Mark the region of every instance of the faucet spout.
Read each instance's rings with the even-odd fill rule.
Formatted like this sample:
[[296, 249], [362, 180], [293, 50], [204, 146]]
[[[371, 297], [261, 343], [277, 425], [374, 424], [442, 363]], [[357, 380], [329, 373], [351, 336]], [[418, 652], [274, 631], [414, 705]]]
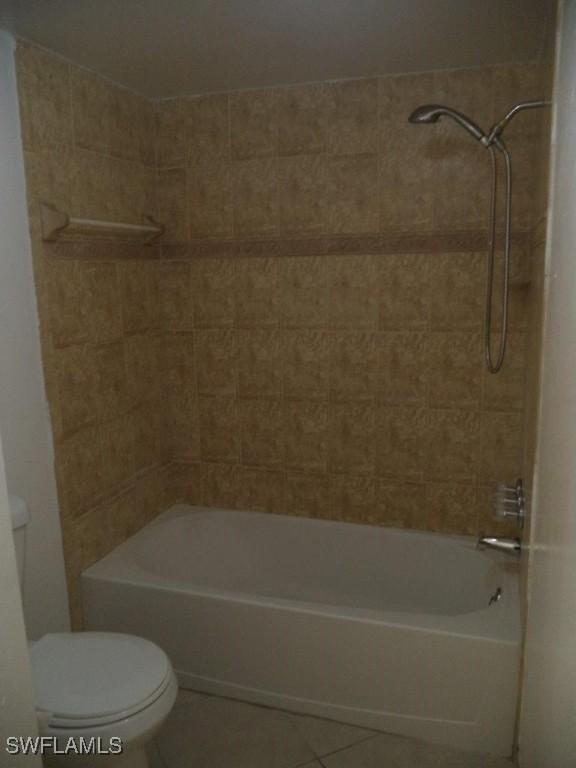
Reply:
[[521, 543], [519, 538], [501, 538], [489, 536], [484, 536], [479, 539], [477, 545], [478, 549], [492, 549], [512, 555], [520, 556], [521, 550]]

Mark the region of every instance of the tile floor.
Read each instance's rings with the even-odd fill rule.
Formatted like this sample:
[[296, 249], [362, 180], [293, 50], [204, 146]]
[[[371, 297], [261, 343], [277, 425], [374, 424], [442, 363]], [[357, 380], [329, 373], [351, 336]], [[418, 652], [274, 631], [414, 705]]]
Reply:
[[343, 724], [188, 691], [181, 690], [174, 709], [150, 748], [150, 768], [464, 768], [514, 768], [508, 760], [426, 744], [407, 738], [384, 734]]

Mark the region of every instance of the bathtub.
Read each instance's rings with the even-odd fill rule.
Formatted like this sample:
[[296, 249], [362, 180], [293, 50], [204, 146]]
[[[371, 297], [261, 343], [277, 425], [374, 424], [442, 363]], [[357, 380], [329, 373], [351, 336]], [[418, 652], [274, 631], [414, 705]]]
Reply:
[[[135, 633], [158, 643], [170, 656], [181, 686], [428, 740], [505, 756], [511, 753], [518, 690], [520, 630], [517, 564], [502, 554], [477, 551], [473, 539], [319, 520], [176, 505], [81, 575], [86, 629]], [[500, 588], [501, 598], [489, 602]]]

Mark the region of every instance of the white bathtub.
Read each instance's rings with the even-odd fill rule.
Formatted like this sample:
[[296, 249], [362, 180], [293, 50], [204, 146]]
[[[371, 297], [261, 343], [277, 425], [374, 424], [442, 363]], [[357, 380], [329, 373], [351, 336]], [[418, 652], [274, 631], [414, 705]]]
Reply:
[[[507, 556], [477, 551], [472, 539], [264, 514], [175, 506], [82, 575], [86, 629], [131, 632], [155, 641], [169, 653], [182, 686], [207, 691], [503, 756], [511, 752], [515, 717], [520, 653], [520, 632], [517, 566]], [[490, 597], [501, 587], [502, 599], [489, 606]]]

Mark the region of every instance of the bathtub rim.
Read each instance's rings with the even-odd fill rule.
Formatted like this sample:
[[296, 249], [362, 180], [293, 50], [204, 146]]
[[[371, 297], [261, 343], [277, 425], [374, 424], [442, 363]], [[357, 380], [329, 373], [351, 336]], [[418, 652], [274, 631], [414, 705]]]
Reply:
[[[283, 610], [326, 616], [345, 620], [397, 627], [410, 630], [435, 633], [518, 646], [521, 642], [519, 568], [508, 556], [494, 552], [476, 552], [474, 537], [322, 519], [214, 507], [196, 506], [178, 503], [167, 509], [101, 559], [82, 572], [81, 579], [115, 582], [228, 602], [237, 602]], [[444, 614], [368, 609], [346, 605], [342, 606], [204, 586], [162, 575], [144, 568], [133, 557], [134, 549], [149, 537], [153, 529], [167, 522], [191, 515], [210, 515], [220, 513], [251, 517], [271, 517], [318, 527], [328, 525], [344, 529], [351, 527], [384, 531], [412, 538], [444, 540], [471, 549], [485, 560], [504, 564], [502, 582], [505, 599], [484, 609], [452, 615]]]

